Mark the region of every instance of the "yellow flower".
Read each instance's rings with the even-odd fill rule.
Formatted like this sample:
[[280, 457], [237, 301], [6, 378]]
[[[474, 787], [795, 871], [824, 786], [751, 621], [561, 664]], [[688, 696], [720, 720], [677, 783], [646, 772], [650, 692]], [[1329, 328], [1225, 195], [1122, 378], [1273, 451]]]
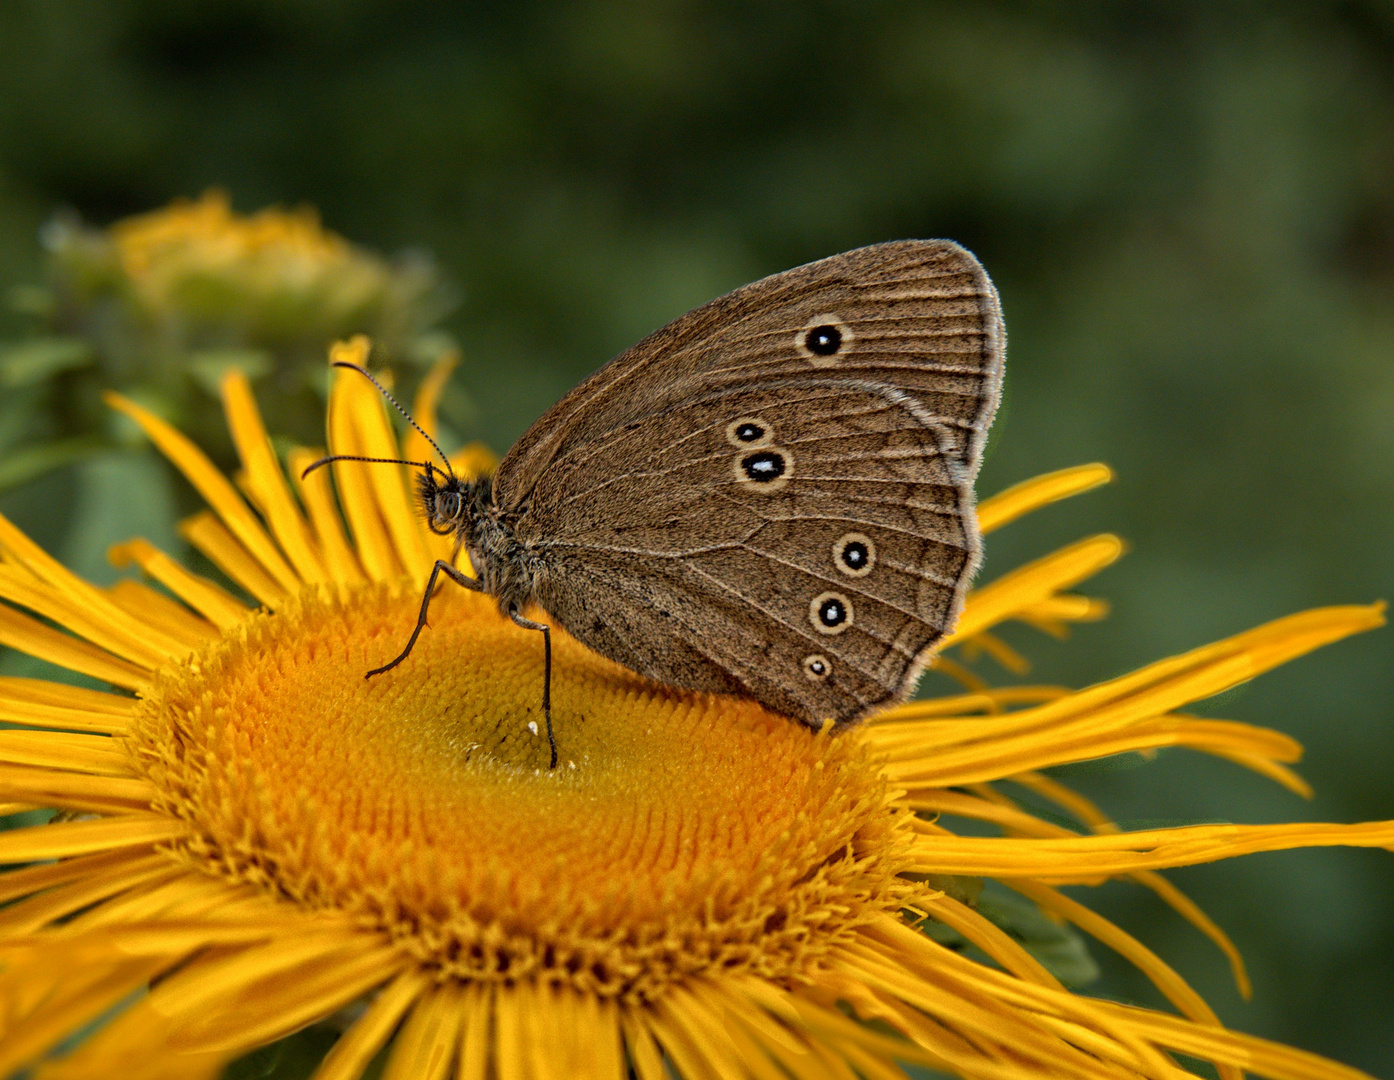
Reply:
[[[214, 189], [196, 200], [182, 200], [98, 230], [61, 216], [45, 230], [48, 289], [29, 291], [37, 335], [0, 347], [0, 374], [11, 387], [42, 385], [63, 371], [83, 380], [84, 392], [68, 386], [64, 396], [71, 405], [60, 425], [69, 436], [86, 438], [108, 426], [109, 414], [90, 411], [102, 389], [115, 387], [169, 420], [213, 428], [216, 418], [209, 407], [228, 368], [271, 381], [275, 391], [268, 399], [277, 433], [304, 441], [321, 437], [325, 387], [324, 354], [330, 342], [358, 333], [370, 334], [388, 358], [416, 374], [453, 349], [453, 340], [437, 325], [454, 301], [430, 261], [419, 253], [388, 260], [324, 228], [313, 208], [268, 207], [248, 215], [235, 214], [226, 193]], [[214, 457], [230, 461], [230, 448], [218, 445]], [[113, 425], [112, 435], [122, 438], [130, 425]], [[25, 475], [55, 461], [38, 461]]]
[[[653, 686], [557, 633], [553, 697], [562, 768], [549, 770], [539, 719], [542, 655], [535, 637], [503, 620], [487, 597], [447, 590], [409, 663], [373, 681], [362, 676], [401, 648], [431, 559], [448, 552], [414, 512], [407, 470], [337, 462], [338, 506], [324, 470], [298, 479], [312, 451], [291, 453], [286, 481], [242, 375], [231, 373], [222, 393], [242, 466], [237, 489], [179, 432], [125, 399], [114, 398], [203, 495], [210, 508], [185, 524], [187, 538], [262, 606], [257, 610], [138, 539], [112, 551], [168, 591], [130, 580], [102, 590], [76, 577], [0, 519], [0, 642], [112, 685], [113, 693], [12, 677], [1, 682], [0, 760], [4, 811], [56, 806], [60, 821], [2, 833], [0, 888], [0, 1077], [31, 1067], [36, 1077], [213, 1078], [230, 1059], [336, 1013], [349, 1024], [315, 1075], [322, 1080], [355, 1079], [390, 1041], [389, 1080], [566, 1078], [687, 1077], [898, 1078], [909, 1063], [981, 1078], [1182, 1076], [1171, 1051], [1278, 1078], [1358, 1075], [1306, 1053], [1230, 1031], [1166, 963], [1058, 887], [1127, 876], [1155, 890], [1238, 959], [1227, 938], [1156, 871], [1248, 852], [1317, 844], [1394, 845], [1394, 824], [1213, 826], [1126, 832], [1039, 769], [1064, 762], [1177, 745], [1221, 755], [1302, 791], [1293, 741], [1272, 731], [1176, 711], [1301, 653], [1383, 621], [1378, 607], [1309, 611], [1084, 690], [1019, 687], [911, 703], [845, 735], [813, 734], [747, 701]], [[1075, 994], [975, 905], [961, 876], [991, 877], [1125, 954], [1156, 982], [1179, 1016]], [[1014, 617], [1054, 630], [1102, 611], [1067, 590], [1120, 554], [1117, 539], [1089, 539], [979, 588], [954, 640], [1014, 658], [990, 628]], [[330, 401], [330, 448], [339, 453], [397, 457], [398, 444], [372, 387], [341, 373]], [[1108, 478], [1103, 466], [1087, 466], [1027, 482], [980, 507], [986, 530]], [[994, 786], [1008, 777], [1056, 803], [1082, 826], [1074, 831], [1031, 815]], [[957, 836], [937, 815], [991, 822], [1002, 836]], [[430, 429], [440, 380], [427, 380], [417, 414]], [[990, 963], [936, 941], [921, 924], [974, 945]], [[455, 463], [465, 473], [489, 465], [474, 449]], [[337, 348], [339, 358], [365, 360], [362, 340]], [[94, 1023], [95, 1031], [65, 1051], [63, 1040]], [[425, 455], [414, 434], [405, 455]]]

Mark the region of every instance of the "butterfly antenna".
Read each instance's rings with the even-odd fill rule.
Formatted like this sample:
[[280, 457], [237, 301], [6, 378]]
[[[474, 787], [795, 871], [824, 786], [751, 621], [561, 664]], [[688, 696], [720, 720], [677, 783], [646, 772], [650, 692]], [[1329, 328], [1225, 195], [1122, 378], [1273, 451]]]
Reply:
[[[453, 477], [453, 470], [448, 459], [438, 444], [382, 384], [364, 368], [354, 363], [343, 361], [334, 361], [331, 366], [353, 370], [362, 375], [372, 383], [379, 391], [421, 436], [427, 440], [446, 465], [449, 475]], [[408, 464], [419, 464], [414, 462], [402, 462]]]
[[443, 476], [449, 475], [430, 462], [420, 462], [401, 459], [396, 459], [334, 454], [320, 458], [305, 468], [301, 475], [303, 481], [310, 473], [323, 466], [338, 461], [350, 461], [374, 463], [403, 464], [438, 472]]

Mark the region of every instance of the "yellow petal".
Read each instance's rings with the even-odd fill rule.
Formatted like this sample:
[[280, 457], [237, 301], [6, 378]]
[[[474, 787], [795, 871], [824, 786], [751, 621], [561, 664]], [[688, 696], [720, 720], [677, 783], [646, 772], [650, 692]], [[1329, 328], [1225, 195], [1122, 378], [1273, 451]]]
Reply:
[[364, 1013], [333, 1046], [314, 1074], [313, 1080], [357, 1080], [379, 1051], [391, 1037], [401, 1019], [427, 988], [429, 979], [420, 968], [409, 968], [398, 975], [369, 1005]]
[[283, 590], [289, 593], [298, 592], [301, 582], [233, 486], [192, 442], [167, 423], [120, 395], [109, 392], [103, 396], [107, 404], [133, 419], [162, 452], [187, 477], [249, 553]]
[[29, 827], [0, 833], [0, 864], [20, 863], [78, 855], [121, 847], [150, 844], [174, 839], [189, 831], [184, 823], [154, 814], [133, 813], [92, 821], [80, 821]]
[[312, 544], [309, 528], [296, 505], [277, 460], [254, 399], [249, 381], [243, 373], [234, 369], [229, 371], [222, 381], [221, 390], [230, 429], [255, 499], [265, 516], [277, 543], [293, 565], [299, 580], [316, 584], [330, 579]]
[[264, 605], [274, 610], [295, 593], [286, 591], [259, 563], [211, 511], [199, 511], [179, 523], [179, 533], [234, 581]]
[[1096, 463], [1073, 467], [1038, 476], [1009, 488], [983, 501], [978, 508], [979, 529], [985, 534], [1050, 503], [1082, 493], [1112, 480], [1115, 475], [1108, 466]]
[[109, 548], [108, 557], [118, 569], [134, 561], [144, 572], [167, 588], [221, 631], [228, 631], [247, 617], [249, 609], [212, 581], [192, 573], [143, 539], [134, 539]]

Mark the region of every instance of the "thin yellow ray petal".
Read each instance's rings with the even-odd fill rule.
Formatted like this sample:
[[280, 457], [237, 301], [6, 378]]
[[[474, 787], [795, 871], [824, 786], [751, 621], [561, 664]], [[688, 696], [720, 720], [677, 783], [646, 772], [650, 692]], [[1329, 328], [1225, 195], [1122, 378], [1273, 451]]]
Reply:
[[172, 426], [118, 394], [108, 392], [103, 396], [106, 403], [134, 420], [163, 454], [181, 471], [222, 520], [248, 554], [288, 593], [298, 592], [302, 583], [252, 512], [228, 480], [194, 443]]
[[[1135, 1076], [1136, 1060], [1128, 1051], [1114, 1040], [1078, 1023], [1049, 1015], [1041, 1015], [1038, 1022], [1067, 1042], [1109, 1063], [1122, 1068], [1125, 1076]], [[1151, 1074], [1173, 1080], [1194, 1080], [1194, 1074], [1176, 1067], [1164, 1067]]]
[[940, 647], [947, 648], [1013, 616], [1016, 612], [1026, 610], [1060, 590], [1067, 589], [1116, 561], [1124, 551], [1122, 540], [1110, 534], [1103, 534], [1080, 541], [1041, 559], [1010, 572], [969, 594], [954, 633], [944, 639]]
[[456, 1080], [487, 1080], [488, 1066], [491, 1058], [492, 1042], [492, 1021], [494, 992], [491, 986], [475, 984], [468, 987], [461, 1007], [464, 1015]]
[[[336, 463], [332, 466], [340, 497], [339, 502], [355, 539], [360, 560], [373, 580], [390, 580], [403, 574], [381, 504], [377, 500], [371, 471], [381, 467], [362, 463]], [[332, 372], [328, 418], [330, 450], [336, 454], [369, 455], [357, 413], [364, 409], [381, 409], [375, 389], [357, 373], [341, 369]], [[338, 343], [330, 348], [330, 360], [353, 363], [366, 368], [369, 348], [368, 338], [360, 335], [345, 343]]]
[[1011, 781], [1049, 800], [1084, 824], [1097, 831], [1106, 832], [1117, 832], [1117, 827], [1093, 801], [1050, 777], [1038, 772], [1029, 771], [1006, 777]]
[[0, 514], [0, 549], [7, 553], [38, 583], [67, 604], [75, 618], [81, 618], [83, 625], [123, 643], [121, 653], [136, 661], [147, 659], [157, 663], [162, 662], [176, 643], [154, 634], [110, 601], [101, 590], [74, 573], [40, 547]]
[[1276, 1080], [1371, 1080], [1368, 1074], [1301, 1050], [1234, 1031], [1197, 1025], [1167, 1014], [1100, 1000], [1099, 1007], [1113, 1014], [1149, 1040], [1173, 1050], [1216, 1063], [1223, 1063]]
[[395, 1039], [391, 1053], [382, 1075], [383, 1080], [445, 1080], [455, 1062], [462, 1020], [462, 989], [458, 983], [452, 981], [429, 990], [419, 996], [408, 1019]]
[[0, 865], [61, 858], [117, 848], [163, 842], [187, 835], [189, 827], [185, 823], [161, 815], [133, 813], [99, 820], [67, 822], [12, 830], [0, 833]]
[[78, 1047], [58, 1060], [46, 1062], [35, 1070], [34, 1080], [91, 1080], [95, 1077], [129, 1080], [220, 1080], [233, 1055], [219, 1054], [169, 1053], [168, 1024], [139, 1001], [103, 1023], [95, 1033], [85, 1036]]
[[126, 689], [134, 690], [146, 686], [149, 681], [149, 669], [119, 658], [88, 642], [50, 627], [5, 605], [0, 604], [0, 644], [38, 658]]
[[102, 606], [87, 607], [87, 598], [63, 592], [58, 588], [44, 582], [15, 563], [0, 564], [0, 598], [47, 618], [114, 655], [150, 669], [160, 666], [171, 656], [187, 652], [178, 641], [141, 625], [103, 597]]
[[315, 935], [316, 940], [276, 941], [205, 966], [192, 964], [160, 983], [150, 994], [150, 1006], [169, 1017], [174, 1031], [173, 1047], [204, 1051], [243, 1051], [274, 1041], [332, 1013], [387, 981], [401, 968], [402, 959], [396, 946], [358, 944], [316, 953], [313, 947], [342, 939], [343, 935]]
[[[1241, 996], [1248, 1000], [1251, 995], [1251, 985], [1244, 962], [1237, 948], [1220, 927], [1216, 924], [1185, 894], [1161, 875], [1152, 871], [1141, 871], [1128, 876], [1151, 890], [1214, 942], [1226, 957]], [[1116, 833], [1120, 830], [1092, 801], [1053, 779], [1038, 773], [1025, 773], [1010, 777], [1013, 781], [1041, 795], [1070, 813], [1096, 831], [1103, 833]]]
[[64, 928], [74, 936], [107, 927], [115, 927], [167, 917], [173, 913], [189, 919], [212, 909], [223, 912], [238, 894], [236, 887], [187, 868], [183, 875], [140, 892], [122, 895], [80, 914]]
[[634, 1009], [624, 1009], [619, 1016], [626, 1050], [638, 1080], [669, 1080], [663, 1064], [662, 1055], [645, 1018], [641, 1017]]
[[[787, 1080], [791, 1076], [799, 1080], [814, 1076], [821, 1077], [821, 1071], [813, 1072], [807, 1070], [791, 1069], [787, 1072], [776, 1065], [772, 1059], [775, 1055], [773, 1051], [767, 1051], [762, 1045], [764, 1040], [738, 1020], [733, 1019], [725, 1028], [725, 1034], [730, 1039], [746, 1070], [757, 1080]], [[785, 1055], [790, 1053], [787, 1048], [782, 1048]], [[805, 1051], [803, 1057], [809, 1057]]]
[[[1055, 1075], [1115, 1077], [1117, 1071], [1062, 1040], [1038, 1022], [1032, 1013], [1013, 1007], [979, 987], [959, 981], [944, 990], [930, 987], [898, 970], [889, 959], [852, 946], [845, 956], [846, 970], [877, 993], [885, 1003], [888, 998], [914, 1007], [915, 1013], [900, 1012], [898, 1026], [922, 1045], [953, 1063], [956, 1072], [966, 1068], [987, 1075], [1019, 1075], [1022, 1067]], [[972, 1050], [967, 1050], [959, 1041], [971, 1039]], [[948, 1030], [958, 1033], [960, 1040], [945, 1037]]]
[[845, 1047], [854, 1045], [878, 1060], [906, 1062], [943, 1070], [948, 1065], [942, 1059], [929, 1053], [922, 1047], [899, 1036], [893, 1037], [876, 1030], [868, 1025], [856, 1022], [840, 1011], [817, 1003], [802, 995], [792, 995], [793, 1005], [797, 1009], [800, 1024], [816, 1037], [836, 1042]]
[[585, 1069], [584, 1048], [580, 1045], [584, 1038], [577, 1025], [576, 995], [567, 987], [529, 985], [524, 989], [519, 1014], [521, 1024], [530, 1057], [530, 1074], [540, 1080], [568, 1080], [573, 1077], [588, 1075]]
[[686, 1002], [689, 1018], [689, 1030], [701, 1035], [714, 1048], [729, 1048], [734, 1058], [755, 1077], [775, 1076], [779, 1070], [772, 1069], [771, 1054], [778, 1060], [804, 1062], [806, 1070], [820, 1071], [817, 1062], [810, 1059], [808, 1045], [799, 1033], [787, 1029], [757, 1007], [735, 984], [715, 983], [705, 980], [693, 980], [686, 988], [690, 996]]
[[787, 992], [755, 977], [742, 980], [724, 978], [719, 982], [694, 980], [689, 987], [692, 993], [702, 1000], [711, 1014], [718, 1017], [738, 1016], [747, 1026], [759, 1030], [765, 1039], [783, 1040], [788, 1049], [798, 1052], [804, 1049], [803, 1039], [788, 1028], [803, 1029], [799, 1014], [789, 999]]
[[1258, 852], [1322, 846], [1394, 847], [1394, 821], [1352, 824], [1300, 823], [1252, 826], [1212, 825], [1057, 839], [972, 838], [941, 835], [921, 838], [916, 845], [916, 872], [1001, 877], [1027, 877], [1125, 874], [1140, 870], [1189, 865]]
[[[1260, 752], [1274, 757], [1288, 754], [1286, 737], [1267, 729], [1225, 721], [1186, 720], [1173, 714], [1159, 717], [1146, 716], [1147, 710], [1108, 708], [1075, 721], [1061, 723], [1051, 732], [1034, 731], [962, 748], [928, 753], [913, 744], [913, 732], [898, 748], [883, 735], [878, 740], [888, 756], [887, 776], [900, 783], [946, 787], [965, 786], [1063, 763], [1096, 759], [1165, 747], [1184, 747], [1211, 754]], [[1117, 724], [1127, 729], [1123, 734], [1110, 733], [1100, 729]]]
[[104, 852], [3, 872], [0, 876], [0, 904], [82, 880], [97, 879], [108, 874], [122, 874], [127, 867], [137, 865], [150, 854], [149, 848], [130, 848], [117, 851]]
[[152, 854], [142, 859], [132, 860], [116, 869], [26, 898], [0, 910], [0, 931], [7, 939], [37, 931], [55, 920], [126, 891], [158, 883], [184, 872], [163, 854]]
[[982, 631], [972, 637], [962, 641], [959, 646], [965, 650], [965, 658], [970, 662], [974, 662], [975, 657], [969, 654], [969, 650], [979, 650], [988, 655], [1007, 671], [1016, 675], [1025, 675], [1030, 669], [1030, 663], [1026, 658], [1000, 638], [987, 631]]
[[289, 453], [287, 461], [300, 498], [305, 506], [321, 552], [332, 580], [348, 584], [360, 583], [366, 580], [363, 570], [348, 541], [330, 485], [329, 474], [325, 469], [318, 469], [306, 476], [303, 471], [324, 455], [302, 448], [296, 448]]
[[959, 933], [1005, 969], [1023, 979], [1040, 985], [1064, 990], [1058, 980], [1012, 938], [990, 921], [967, 906], [947, 895], [942, 895], [923, 902], [923, 907], [927, 914]]
[[1072, 593], [1060, 593], [1044, 599], [1019, 613], [1018, 619], [1058, 639], [1068, 638], [1070, 623], [1099, 621], [1107, 617], [1112, 607], [1107, 601]]
[[[331, 467], [339, 493], [339, 503], [354, 539], [354, 549], [369, 581], [394, 581], [404, 573], [397, 555], [367, 475], [364, 471], [368, 468], [390, 468], [390, 465], [371, 465], [354, 461], [336, 461]], [[349, 418], [340, 418], [330, 407], [330, 448], [337, 454], [363, 454], [354, 439], [355, 432]]]
[[1230, 761], [1274, 781], [1300, 797], [1310, 800], [1314, 797], [1314, 789], [1302, 776], [1293, 770], [1262, 755], [1241, 750], [1214, 748], [1207, 748], [1207, 752]]
[[293, 594], [282, 588], [247, 551], [212, 511], [203, 510], [181, 521], [178, 527], [181, 536], [202, 553], [229, 577], [264, 605], [274, 610]]
[[583, 1044], [588, 1057], [586, 1075], [595, 1077], [599, 1080], [628, 1080], [628, 1071], [625, 1065], [617, 1005], [612, 998], [600, 999], [593, 995], [579, 994], [576, 999], [581, 1013], [578, 1031], [582, 1032]]
[[0, 730], [0, 763], [88, 773], [94, 775], [132, 777], [133, 773], [126, 752], [108, 736], [51, 731]]
[[702, 1042], [688, 1030], [690, 1022], [683, 1013], [681, 1004], [675, 1005], [670, 994], [658, 1004], [649, 1019], [650, 1028], [675, 1066], [678, 1074], [686, 1080], [728, 1080], [733, 1077], [745, 1077], [747, 1073], [736, 1058], [737, 1052], [733, 1046], [723, 1047], [717, 1056], [713, 1057], [711, 1044]]
[[302, 582], [319, 583], [329, 580], [312, 542], [309, 527], [295, 502], [276, 457], [255, 401], [249, 381], [242, 372], [231, 370], [224, 377], [220, 387], [231, 433], [244, 469], [250, 493], [265, 517], [275, 540], [291, 562], [298, 577]]
[[[438, 404], [449, 378], [461, 358], [457, 350], [451, 349], [443, 353], [420, 383], [412, 407], [412, 418], [433, 439], [438, 439]], [[414, 427], [406, 431], [402, 457], [420, 461], [435, 460], [435, 450]]]
[[221, 631], [231, 630], [250, 614], [250, 609], [209, 579], [192, 573], [144, 539], [137, 538], [112, 546], [108, 552], [108, 559], [119, 569], [132, 563], [138, 565], [145, 574], [162, 584]]
[[[1252, 750], [1255, 727], [1158, 717], [1191, 701], [1213, 695], [1311, 649], [1383, 623], [1382, 605], [1318, 609], [1297, 614], [1047, 703], [1000, 717], [986, 717], [967, 724], [942, 721], [922, 726], [920, 754], [907, 753], [914, 725], [904, 720], [871, 728], [867, 736], [886, 749], [898, 742], [904, 749], [893, 756], [917, 758], [920, 764], [891, 770], [897, 777], [948, 786], [992, 778], [1078, 757], [1078, 745], [1060, 756], [1051, 757], [1044, 747], [1060, 745], [1063, 727], [1079, 745], [1091, 739], [1103, 745], [1102, 735], [1148, 720], [1184, 733], [1188, 745], [1206, 745], [1198, 736], [1222, 735], [1234, 741], [1231, 749]], [[981, 775], [987, 753], [994, 758], [993, 776]], [[957, 752], [944, 747], [967, 742], [980, 743]], [[1116, 740], [1108, 745], [1107, 752], [1130, 748]], [[1008, 735], [1020, 739], [1017, 752], [1006, 744]]]
[[857, 1044], [849, 1041], [833, 1040], [830, 1045], [834, 1046], [866, 1080], [910, 1080], [909, 1075], [892, 1060], [877, 1058]]
[[493, 1063], [498, 1080], [534, 1080], [533, 1048], [526, 1036], [524, 1015], [526, 1003], [520, 1000], [520, 987], [516, 986], [497, 986], [494, 995], [494, 1028]]
[[1111, 481], [1114, 477], [1113, 470], [1099, 462], [1068, 468], [1036, 477], [1013, 486], [983, 501], [977, 511], [980, 531], [986, 534], [1031, 512], [1053, 502], [1079, 494]]
[[[367, 469], [367, 476], [399, 562], [422, 585], [432, 562], [418, 526], [416, 506], [406, 467], [387, 465], [360, 465], [358, 469]], [[398, 458], [402, 455], [393, 430], [388, 422], [384, 403], [374, 387], [357, 373], [340, 369], [336, 373], [343, 384], [339, 406], [354, 425], [354, 440], [363, 455], [379, 458]], [[331, 348], [331, 360], [343, 359], [362, 364], [366, 362], [366, 348], [361, 350], [352, 343]]]
[[63, 981], [61, 993], [44, 1002], [43, 1008], [10, 1029], [0, 1043], [0, 1076], [7, 1076], [32, 1063], [66, 1036], [114, 1006], [161, 971], [167, 961], [140, 959], [127, 961], [96, 971], [69, 971]]
[[38, 679], [12, 676], [0, 676], [0, 708], [33, 708], [36, 713], [51, 717], [56, 721], [66, 713], [90, 716], [122, 724], [134, 714], [137, 703], [135, 698]]
[[211, 622], [190, 611], [181, 604], [141, 582], [124, 578], [108, 588], [107, 593], [112, 602], [129, 614], [157, 627], [166, 635], [188, 649], [195, 649], [217, 636], [218, 630]]
[[1041, 986], [978, 964], [915, 931], [896, 918], [883, 917], [860, 931], [868, 949], [884, 954], [884, 961], [905, 967], [925, 980], [942, 980], [949, 994], [973, 997], [984, 993], [990, 1001], [1020, 1013], [1053, 1015], [1082, 1024], [1118, 1042], [1132, 1054], [1138, 1068], [1152, 1076], [1165, 1073], [1169, 1065], [1164, 1056], [1106, 1014], [1097, 1009], [1093, 999], [1084, 998], [1065, 990]]
[[1154, 871], [1141, 871], [1129, 876], [1151, 890], [1213, 942], [1227, 958], [1238, 990], [1244, 1000], [1251, 1000], [1252, 986], [1242, 955], [1229, 937], [1194, 901], [1167, 879]]
[[367, 1009], [332, 1047], [313, 1075], [312, 1080], [359, 1080], [363, 1072], [392, 1035], [402, 1018], [431, 982], [425, 972], [418, 968], [411, 968], [400, 973], [369, 1005]]
[[121, 814], [148, 809], [159, 793], [157, 788], [148, 781], [132, 777], [95, 776], [82, 773], [0, 764], [0, 796], [8, 800], [29, 802], [44, 807], [85, 812]]
[[1054, 889], [1029, 880], [1003, 878], [1002, 883], [1034, 901], [1044, 909], [1064, 918], [1097, 940], [1113, 949], [1144, 973], [1169, 1001], [1185, 1015], [1198, 1022], [1219, 1026], [1219, 1018], [1204, 999], [1174, 970], [1143, 944], [1102, 916]]
[[[962, 717], [980, 713], [989, 714], [1001, 713], [1005, 707], [1024, 704], [1033, 705], [1065, 697], [1073, 692], [1068, 688], [1053, 686], [997, 687], [986, 691], [914, 701], [890, 708], [870, 719], [877, 722], [878, 728], [894, 724], [904, 725], [896, 730], [913, 731], [928, 730], [922, 722], [937, 717]], [[960, 720], [956, 719], [941, 726], [947, 728], [957, 728]], [[884, 734], [878, 729], [877, 738], [885, 738]]]

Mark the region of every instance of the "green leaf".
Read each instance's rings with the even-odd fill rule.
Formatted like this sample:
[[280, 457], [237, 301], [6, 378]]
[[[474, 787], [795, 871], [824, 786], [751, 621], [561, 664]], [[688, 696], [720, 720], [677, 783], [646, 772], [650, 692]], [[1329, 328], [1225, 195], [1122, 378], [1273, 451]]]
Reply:
[[77, 488], [70, 514], [70, 527], [62, 549], [63, 562], [76, 572], [99, 584], [109, 584], [119, 576], [106, 557], [109, 546], [138, 535], [176, 556], [184, 549], [176, 530], [177, 509], [169, 473], [147, 447], [129, 451], [108, 451], [88, 458], [77, 467]]
[[[1009, 935], [1061, 982], [1071, 988], [1084, 987], [1099, 977], [1099, 969], [1089, 952], [1086, 941], [1072, 926], [1055, 922], [1030, 901], [1015, 895], [994, 890], [982, 894], [975, 905], [979, 913]], [[955, 930], [931, 919], [922, 924], [923, 932], [934, 940], [983, 962], [989, 959]]]
[[46, 319], [52, 318], [56, 309], [56, 299], [49, 289], [33, 285], [18, 285], [11, 289], [6, 296], [7, 306], [13, 311], [22, 315], [28, 315]]
[[94, 361], [94, 354], [89, 344], [81, 339], [64, 337], [45, 337], [10, 344], [0, 349], [0, 386], [11, 388], [29, 386], [42, 382], [63, 371], [86, 366]]
[[1015, 939], [1050, 972], [1063, 983], [1072, 988], [1088, 985], [1099, 977], [1100, 971], [1089, 952], [1085, 938], [1071, 926], [1055, 922], [1030, 901], [1024, 898], [994, 891], [980, 897], [978, 911]]
[[6, 452], [0, 460], [0, 490], [4, 490], [32, 480], [57, 467], [83, 458], [97, 451], [101, 444], [97, 440], [85, 437], [79, 437], [29, 446]]

